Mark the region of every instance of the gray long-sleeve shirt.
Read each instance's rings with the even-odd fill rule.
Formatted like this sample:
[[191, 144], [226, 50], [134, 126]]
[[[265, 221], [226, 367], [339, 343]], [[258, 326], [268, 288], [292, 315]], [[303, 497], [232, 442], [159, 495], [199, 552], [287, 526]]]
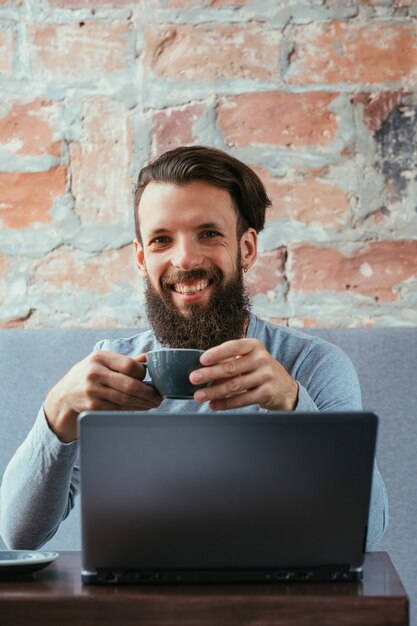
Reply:
[[[42, 407], [32, 429], [7, 466], [0, 489], [0, 533], [6, 544], [12, 548], [35, 549], [40, 547], [53, 536], [74, 505], [74, 500], [80, 488], [80, 476], [78, 462], [78, 441], [62, 444], [49, 427]], [[310, 336], [297, 330], [269, 323], [251, 315], [246, 336], [261, 341], [274, 358], [282, 364], [299, 385], [299, 394], [296, 412], [361, 410], [362, 406], [359, 382], [351, 361], [341, 349], [320, 338]], [[385, 486], [375, 461], [368, 528], [367, 550], [372, 550], [384, 533], [388, 522], [388, 504]], [[147, 330], [125, 339], [103, 340], [95, 348], [109, 350], [133, 357], [147, 351], [161, 347], [151, 331]], [[198, 404], [191, 400], [166, 400], [154, 411], [191, 412], [209, 411], [207, 404]], [[263, 411], [256, 406], [238, 410]]]

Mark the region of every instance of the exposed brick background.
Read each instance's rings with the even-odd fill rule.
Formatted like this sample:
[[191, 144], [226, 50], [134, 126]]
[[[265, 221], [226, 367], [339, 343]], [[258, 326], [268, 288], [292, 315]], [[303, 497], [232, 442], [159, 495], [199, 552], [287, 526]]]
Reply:
[[245, 278], [257, 314], [291, 326], [342, 326], [417, 325], [417, 3], [410, 0], [279, 0], [65, 0], [0, 0], [0, 327], [79, 326], [144, 326], [143, 284], [136, 271], [132, 247], [131, 191], [139, 169], [149, 158], [177, 145], [201, 143], [222, 148], [251, 165], [264, 181], [273, 203], [260, 241], [258, 262]]

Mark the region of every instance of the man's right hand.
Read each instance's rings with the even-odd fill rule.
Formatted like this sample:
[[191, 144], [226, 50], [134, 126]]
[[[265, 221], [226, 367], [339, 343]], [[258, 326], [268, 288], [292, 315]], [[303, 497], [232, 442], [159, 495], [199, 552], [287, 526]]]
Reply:
[[139, 362], [145, 359], [144, 355], [134, 358], [103, 350], [93, 352], [83, 360], [75, 365], [50, 391], [45, 399], [44, 406], [46, 418], [50, 427], [62, 442], [68, 443], [78, 438], [77, 417], [83, 410], [146, 410], [158, 407], [163, 399], [154, 388], [142, 382], [146, 372], [144, 366]]

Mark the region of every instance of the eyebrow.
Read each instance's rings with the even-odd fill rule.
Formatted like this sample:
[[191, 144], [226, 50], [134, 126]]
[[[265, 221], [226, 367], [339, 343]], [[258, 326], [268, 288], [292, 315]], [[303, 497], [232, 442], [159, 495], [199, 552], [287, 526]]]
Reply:
[[[204, 222], [206, 223], [198, 224], [195, 228], [195, 230], [206, 229], [210, 229], [223, 230], [224, 226], [217, 222]], [[167, 228], [158, 228], [151, 231], [148, 235], [148, 239], [160, 235], [165, 234], [171, 231]]]
[[219, 230], [223, 228], [223, 227], [220, 223], [216, 222], [208, 222], [201, 224], [196, 228], [201, 229], [217, 229]]
[[168, 229], [164, 228], [153, 229], [148, 235], [148, 238], [153, 237], [157, 235], [163, 234], [169, 232]]

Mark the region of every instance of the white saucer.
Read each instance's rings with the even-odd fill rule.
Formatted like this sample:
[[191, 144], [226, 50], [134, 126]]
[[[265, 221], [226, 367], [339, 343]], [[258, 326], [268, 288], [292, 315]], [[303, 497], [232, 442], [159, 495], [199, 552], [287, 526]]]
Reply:
[[14, 576], [26, 576], [47, 566], [59, 556], [59, 553], [55, 552], [32, 551], [18, 550], [0, 550], [0, 578], [4, 578]]

